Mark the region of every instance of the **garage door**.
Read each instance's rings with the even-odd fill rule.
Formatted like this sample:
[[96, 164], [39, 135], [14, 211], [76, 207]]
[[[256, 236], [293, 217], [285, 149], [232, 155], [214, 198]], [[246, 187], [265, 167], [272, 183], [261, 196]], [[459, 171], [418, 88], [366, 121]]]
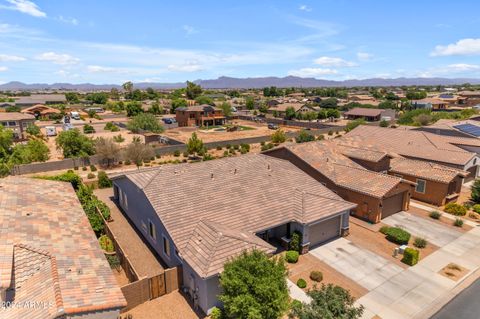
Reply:
[[314, 246], [339, 236], [340, 234], [340, 228], [341, 216], [337, 216], [337, 217], [329, 219], [323, 222], [310, 226], [309, 234], [310, 246]]
[[383, 218], [385, 218], [398, 212], [403, 210], [403, 199], [405, 192], [404, 192], [392, 196], [383, 200], [382, 217]]

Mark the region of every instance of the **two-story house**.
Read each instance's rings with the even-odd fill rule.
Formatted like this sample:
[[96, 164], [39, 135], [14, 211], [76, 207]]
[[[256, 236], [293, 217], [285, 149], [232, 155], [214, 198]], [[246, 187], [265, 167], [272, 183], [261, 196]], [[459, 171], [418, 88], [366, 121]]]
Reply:
[[196, 126], [211, 126], [222, 125], [225, 123], [226, 119], [221, 109], [210, 105], [196, 105], [192, 106], [186, 107], [181, 107], [176, 109], [176, 119], [178, 123], [179, 127]]

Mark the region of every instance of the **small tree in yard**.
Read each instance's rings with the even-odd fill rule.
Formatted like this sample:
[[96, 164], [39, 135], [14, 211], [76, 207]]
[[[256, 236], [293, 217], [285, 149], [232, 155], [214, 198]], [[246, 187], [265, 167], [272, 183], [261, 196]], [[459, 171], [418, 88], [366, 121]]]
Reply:
[[153, 114], [147, 113], [141, 113], [134, 116], [127, 124], [127, 128], [134, 133], [137, 133], [142, 130], [144, 131], [148, 131], [156, 133], [160, 133], [164, 131], [164, 129], [157, 118]]
[[480, 203], [480, 179], [476, 179], [472, 187], [471, 188], [471, 199], [476, 203]]
[[58, 149], [62, 149], [64, 158], [78, 157], [82, 157], [91, 155], [95, 154], [94, 141], [81, 133], [77, 128], [72, 130], [65, 131], [61, 131], [56, 139], [56, 145]]
[[96, 153], [99, 158], [101, 162], [106, 163], [106, 166], [109, 166], [117, 161], [120, 157], [120, 149], [118, 145], [110, 138], [105, 138], [101, 137], [96, 139], [95, 146]]
[[275, 131], [276, 132], [272, 134], [271, 139], [273, 143], [277, 144], [284, 143], [286, 140], [286, 136], [283, 130], [279, 129]]
[[308, 304], [303, 303], [301, 307], [294, 307], [289, 315], [290, 318], [307, 319], [323, 319], [327, 318], [356, 319], [361, 317], [364, 311], [364, 307], [362, 306], [357, 307], [354, 305], [355, 299], [350, 295], [349, 291], [339, 286], [335, 286], [331, 284], [327, 285], [322, 284], [321, 288], [319, 289], [315, 287], [307, 293], [312, 298], [312, 302]]
[[188, 153], [193, 155], [196, 156], [196, 155], [204, 152], [204, 145], [202, 140], [198, 138], [197, 134], [194, 132], [191, 137], [188, 141], [187, 144], [187, 151]]
[[288, 302], [289, 298], [286, 279], [287, 270], [283, 259], [270, 258], [264, 253], [258, 250], [254, 250], [250, 252], [244, 252], [238, 257], [231, 260], [224, 265], [224, 270], [220, 277], [220, 283], [222, 292], [219, 298], [223, 303], [226, 317], [231, 318], [246, 319], [279, 318], [284, 314], [288, 307]]
[[125, 150], [124, 155], [125, 159], [136, 164], [137, 168], [141, 165], [144, 160], [148, 160], [155, 156], [155, 153], [152, 147], [143, 144], [139, 142], [131, 142], [133, 143], [129, 144]]
[[26, 131], [29, 135], [37, 137], [41, 136], [41, 132], [40, 128], [36, 125], [35, 124], [31, 124], [27, 127]]

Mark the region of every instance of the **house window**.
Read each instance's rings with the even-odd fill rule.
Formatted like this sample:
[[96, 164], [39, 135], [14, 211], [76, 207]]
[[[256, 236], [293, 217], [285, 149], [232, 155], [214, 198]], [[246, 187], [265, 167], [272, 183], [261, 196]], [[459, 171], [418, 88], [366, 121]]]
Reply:
[[163, 237], [163, 247], [164, 253], [168, 256], [170, 256], [170, 244], [169, 240], [165, 237]]
[[476, 165], [477, 161], [476, 157], [473, 162], [473, 165]]
[[415, 191], [418, 193], [425, 193], [426, 183], [426, 181], [421, 179], [417, 179], [417, 185]]
[[155, 226], [152, 222], [152, 221], [149, 220], [149, 234], [152, 239], [156, 239], [156, 230]]
[[16, 122], [12, 121], [9, 121], [8, 124], [10, 126], [16, 126]]

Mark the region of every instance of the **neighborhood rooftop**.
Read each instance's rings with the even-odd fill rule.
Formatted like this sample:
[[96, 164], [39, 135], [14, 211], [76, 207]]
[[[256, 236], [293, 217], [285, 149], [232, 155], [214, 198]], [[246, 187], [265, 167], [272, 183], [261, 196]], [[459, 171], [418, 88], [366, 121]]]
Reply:
[[459, 175], [465, 177], [468, 173], [468, 172], [449, 167], [442, 165], [430, 162], [409, 159], [403, 158], [397, 157], [399, 158], [392, 158], [390, 162], [391, 167], [390, 170], [391, 172], [399, 174], [407, 174], [411, 175], [413, 174], [417, 177], [440, 182], [447, 183], [451, 182], [455, 177]]
[[34, 120], [35, 118], [35, 116], [28, 114], [21, 113], [17, 112], [0, 112], [0, 121], [11, 121], [30, 120]]
[[[272, 249], [267, 243], [258, 240], [253, 234], [292, 221], [308, 224], [350, 209], [357, 205], [345, 201], [289, 162], [262, 155], [251, 155], [192, 164], [182, 164], [118, 174], [111, 177], [114, 179], [126, 177], [142, 190], [172, 237], [182, 256], [203, 278], [222, 272], [224, 262], [244, 248], [256, 247], [268, 251]], [[235, 244], [236, 248], [225, 246], [223, 239]]]
[[20, 177], [7, 177], [0, 180], [0, 222], [4, 231], [0, 244], [0, 290], [15, 287], [15, 303], [38, 301], [54, 306], [43, 309], [12, 307], [2, 311], [2, 318], [53, 318], [85, 312], [118, 309], [123, 308], [126, 303], [83, 210], [71, 185], [67, 183]]

